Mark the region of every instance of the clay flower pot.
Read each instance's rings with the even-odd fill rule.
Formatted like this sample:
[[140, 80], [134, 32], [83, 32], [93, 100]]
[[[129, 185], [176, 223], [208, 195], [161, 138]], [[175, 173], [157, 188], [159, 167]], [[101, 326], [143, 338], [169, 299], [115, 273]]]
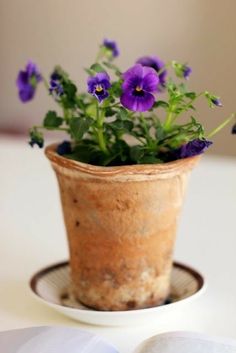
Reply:
[[198, 161], [199, 157], [192, 157], [164, 164], [150, 165], [139, 165], [104, 167], [90, 165], [65, 158], [55, 153], [56, 145], [52, 145], [46, 148], [46, 153], [56, 173], [59, 185], [70, 252], [70, 262], [74, 296], [81, 302], [88, 306], [101, 310], [125, 310], [149, 307], [162, 304], [168, 298], [172, 263], [172, 257], [178, 217], [181, 209], [188, 177], [191, 170]]

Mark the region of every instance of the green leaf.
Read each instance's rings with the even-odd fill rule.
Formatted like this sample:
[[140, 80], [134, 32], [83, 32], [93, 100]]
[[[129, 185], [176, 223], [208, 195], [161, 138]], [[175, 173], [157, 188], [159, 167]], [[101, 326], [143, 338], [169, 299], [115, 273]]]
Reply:
[[156, 102], [155, 102], [153, 106], [155, 108], [164, 107], [162, 108], [166, 109], [170, 106], [169, 105], [167, 102], [160, 100]]
[[83, 140], [85, 141], [82, 141], [78, 144], [75, 147], [72, 154], [69, 154], [71, 155], [67, 157], [73, 159], [86, 163], [90, 163], [91, 161], [91, 156], [95, 155], [94, 154], [95, 146], [93, 146], [92, 142], [88, 140], [89, 141]]
[[176, 76], [180, 78], [184, 78], [184, 74], [185, 70], [187, 67], [187, 65], [186, 64], [182, 64], [175, 61], [172, 61], [172, 66], [175, 72]]
[[84, 69], [87, 74], [91, 76], [95, 75], [94, 74], [94, 71], [90, 69], [86, 68]]
[[61, 101], [63, 105], [64, 108], [68, 109], [72, 108], [72, 109], [76, 106], [77, 102], [76, 96], [77, 88], [75, 84], [74, 84], [70, 81], [64, 81], [63, 83], [64, 95], [62, 96]]
[[124, 129], [130, 132], [131, 132], [134, 127], [134, 123], [132, 121], [126, 120], [127, 121], [123, 121], [123, 123]]
[[108, 108], [105, 109], [105, 115], [106, 117], [110, 117], [116, 114], [116, 111], [108, 107]]
[[139, 163], [139, 162], [144, 155], [144, 151], [142, 146], [135, 145], [137, 146], [132, 146], [130, 149], [130, 156], [131, 160], [137, 162], [135, 163]]
[[129, 118], [129, 112], [124, 108], [120, 108], [118, 112], [117, 113], [118, 118], [122, 119], [120, 120], [125, 120]]
[[166, 131], [164, 129], [162, 125], [158, 126], [155, 132], [156, 139], [159, 141], [159, 140], [163, 140], [164, 139], [166, 135]]
[[199, 124], [196, 119], [195, 117], [191, 116], [191, 123], [194, 125], [198, 125]]
[[80, 96], [82, 95], [76, 97], [77, 106], [79, 106], [77, 107], [84, 111], [88, 105], [88, 103], [85, 103], [83, 99], [84, 98]]
[[104, 72], [105, 70], [102, 65], [98, 64], [100, 63], [96, 63], [92, 65], [91, 64], [90, 70], [94, 71], [95, 73]]
[[153, 164], [162, 163], [164, 162], [160, 159], [155, 157], [156, 156], [150, 155], [146, 155], [148, 156], [144, 156], [139, 160], [139, 164]]
[[68, 99], [72, 99], [74, 98], [77, 91], [77, 89], [76, 85], [70, 82], [66, 82], [64, 85], [64, 91], [68, 98]]
[[49, 111], [46, 115], [43, 122], [44, 127], [49, 128], [56, 128], [63, 124], [63, 118], [57, 116], [57, 113], [54, 111]]
[[116, 119], [116, 120], [112, 122], [107, 124], [108, 127], [112, 130], [119, 130], [117, 131], [125, 133], [127, 132], [131, 132], [134, 126], [134, 123], [132, 121], [126, 120], [123, 121], [119, 119]]
[[38, 145], [39, 148], [43, 148], [44, 142], [43, 134], [35, 127], [34, 127], [29, 130], [29, 133], [30, 139], [29, 143], [31, 147], [34, 147], [35, 144]]
[[90, 118], [83, 118], [77, 117], [79, 118], [72, 118], [70, 121], [70, 131], [72, 138], [73, 138], [77, 141], [81, 140], [83, 136], [89, 129], [92, 124], [93, 124], [94, 120]]
[[129, 156], [129, 152], [130, 148], [129, 146], [124, 140], [120, 139], [121, 140], [116, 140], [114, 144], [111, 145], [110, 150], [110, 155], [105, 158], [104, 161], [104, 165], [120, 165], [133, 163], [129, 160], [128, 161]]
[[184, 111], [184, 107], [175, 107], [177, 108], [173, 109], [173, 113], [177, 115], [178, 115], [182, 112]]
[[113, 82], [110, 89], [109, 90], [110, 95], [114, 96], [118, 98], [120, 97], [122, 92], [121, 85], [121, 81], [116, 81], [118, 82]]
[[191, 99], [191, 100], [195, 99], [197, 95], [196, 94], [195, 92], [188, 92], [184, 94], [186, 95], [185, 96]]
[[88, 105], [88, 107], [86, 109], [86, 114], [91, 117], [95, 119], [97, 115], [97, 107], [95, 103]]
[[185, 84], [184, 83], [180, 83], [182, 84], [179, 84], [179, 90], [182, 94], [186, 95], [186, 90], [187, 88]]

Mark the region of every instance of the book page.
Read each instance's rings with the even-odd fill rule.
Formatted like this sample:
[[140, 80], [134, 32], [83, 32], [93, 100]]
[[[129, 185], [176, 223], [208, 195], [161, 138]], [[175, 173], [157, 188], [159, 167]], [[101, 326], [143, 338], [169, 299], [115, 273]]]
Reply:
[[34, 328], [18, 329], [4, 332], [0, 332], [0, 352], [3, 353], [95, 353], [118, 353], [118, 351], [110, 344], [106, 342], [100, 337], [94, 334], [76, 328], [56, 327], [32, 327]]
[[156, 335], [145, 341], [138, 346], [134, 353], [236, 353], [236, 341], [229, 339], [224, 339], [216, 337], [212, 337], [207, 335], [187, 332], [170, 332]]

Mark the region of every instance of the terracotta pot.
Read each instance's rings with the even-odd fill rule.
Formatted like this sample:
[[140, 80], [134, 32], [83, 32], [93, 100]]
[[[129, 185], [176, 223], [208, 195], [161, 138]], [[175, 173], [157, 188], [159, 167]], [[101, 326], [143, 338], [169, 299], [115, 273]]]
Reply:
[[193, 157], [164, 164], [152, 165], [137, 165], [110, 167], [95, 166], [67, 159], [55, 153], [56, 145], [52, 145], [46, 148], [46, 155], [50, 160], [58, 179], [69, 245], [71, 273], [73, 286], [73, 293], [78, 300], [88, 306], [101, 310], [124, 310], [148, 307], [161, 304], [165, 301], [169, 294], [170, 276], [172, 265], [172, 257], [178, 217], [181, 209], [188, 176], [199, 157]]

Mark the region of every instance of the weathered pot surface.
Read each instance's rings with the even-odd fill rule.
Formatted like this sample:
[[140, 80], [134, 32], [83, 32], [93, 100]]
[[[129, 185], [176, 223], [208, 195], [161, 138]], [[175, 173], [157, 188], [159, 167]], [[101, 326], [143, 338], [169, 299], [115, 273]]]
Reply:
[[56, 143], [46, 148], [46, 154], [52, 164], [58, 179], [70, 252], [70, 262], [74, 296], [84, 304], [100, 310], [125, 310], [141, 308], [162, 304], [168, 296], [174, 244], [178, 217], [181, 209], [188, 176], [191, 170], [199, 159], [199, 156], [184, 159], [164, 164], [148, 165], [134, 165], [110, 167], [103, 167], [90, 165], [65, 158], [56, 154]]

